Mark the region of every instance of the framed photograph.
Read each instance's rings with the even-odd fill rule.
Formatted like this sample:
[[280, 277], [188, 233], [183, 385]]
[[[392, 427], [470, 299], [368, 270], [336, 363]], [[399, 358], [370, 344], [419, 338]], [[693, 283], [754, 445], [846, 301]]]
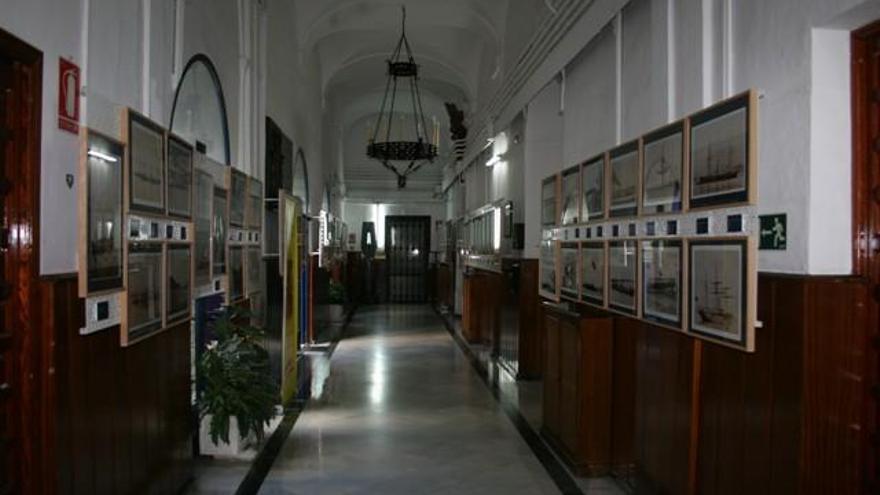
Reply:
[[581, 275], [580, 282], [581, 286], [580, 297], [582, 301], [602, 307], [606, 305], [606, 286], [605, 282], [606, 278], [607, 262], [606, 263], [607, 253], [605, 244], [601, 242], [586, 242], [581, 244], [581, 252], [580, 269]]
[[579, 264], [578, 260], [579, 252], [579, 247], [577, 243], [562, 243], [560, 250], [561, 265], [560, 270], [560, 291], [562, 296], [571, 299], [577, 300], [579, 296]]
[[605, 207], [606, 194], [605, 181], [605, 172], [606, 158], [604, 154], [584, 163], [581, 167], [581, 222], [588, 222], [605, 218], [606, 214]]
[[127, 139], [129, 150], [128, 156], [129, 164], [129, 209], [135, 211], [165, 214], [165, 154], [164, 150], [165, 132], [162, 127], [134, 111], [129, 109], [127, 113]]
[[167, 173], [168, 191], [168, 215], [190, 219], [192, 212], [193, 166], [193, 149], [188, 143], [173, 135], [168, 134], [167, 151], [167, 157], [168, 169]]
[[755, 275], [750, 254], [752, 241], [747, 238], [725, 239], [693, 240], [688, 242], [689, 257], [688, 267], [689, 319], [688, 331], [692, 334], [748, 351], [753, 350], [756, 294]]
[[558, 245], [557, 241], [548, 240], [550, 241], [543, 241], [541, 247], [540, 270], [540, 294], [544, 297], [556, 301], [559, 299], [559, 294], [557, 281], [558, 277], [558, 268], [557, 264], [558, 254]]
[[579, 191], [580, 181], [580, 168], [576, 166], [567, 170], [562, 173], [562, 194], [561, 213], [562, 217], [561, 221], [562, 225], [578, 224], [579, 220], [579, 212], [580, 208], [579, 201], [580, 195]]
[[609, 182], [610, 196], [610, 217], [623, 217], [636, 216], [638, 212], [639, 170], [639, 141], [634, 141], [615, 148], [609, 154], [609, 162], [610, 178]]
[[682, 211], [685, 162], [685, 145], [684, 122], [680, 121], [664, 127], [643, 137], [642, 206], [642, 214], [668, 214]]
[[194, 229], [195, 233], [194, 246], [194, 286], [202, 287], [211, 284], [211, 250], [214, 186], [214, 180], [211, 174], [201, 169], [196, 169], [195, 178]]
[[87, 224], [79, 230], [80, 239], [79, 260], [80, 264], [79, 291], [82, 297], [95, 293], [122, 289], [124, 277], [123, 252], [123, 173], [124, 147], [120, 142], [90, 130], [86, 130], [82, 141], [83, 149], [79, 175], [86, 181], [86, 187], [80, 189], [80, 221]]
[[638, 274], [638, 248], [635, 240], [624, 240], [609, 242], [609, 308], [619, 312], [634, 316], [638, 314], [637, 300]]
[[259, 230], [262, 226], [263, 200], [263, 186], [261, 182], [255, 179], [251, 178], [248, 185], [248, 195], [249, 201], [247, 211], [247, 227], [253, 230]]
[[244, 227], [245, 219], [245, 213], [247, 197], [247, 187], [248, 177], [243, 173], [236, 170], [231, 170], [231, 180], [229, 204], [229, 224], [236, 227]]
[[542, 183], [541, 205], [541, 213], [542, 225], [546, 227], [552, 227], [558, 225], [558, 201], [559, 179], [558, 174], [554, 176], [544, 179]]
[[683, 320], [682, 302], [683, 268], [683, 246], [681, 240], [655, 240], [653, 241], [642, 241], [641, 248], [642, 272], [642, 318], [649, 321], [663, 325], [681, 329]]
[[126, 318], [127, 323], [122, 336], [122, 344], [127, 345], [161, 330], [163, 325], [162, 289], [164, 284], [162, 274], [163, 247], [161, 243], [146, 243], [137, 242], [129, 244], [127, 269], [128, 275]]
[[191, 246], [184, 244], [180, 245], [170, 244], [167, 247], [167, 257], [166, 322], [171, 323], [190, 318], [191, 284]]
[[755, 182], [754, 164], [756, 153], [755, 143], [756, 95], [752, 90], [701, 111], [690, 118], [689, 142], [690, 152], [690, 169], [689, 200], [691, 208], [713, 207], [720, 205], [749, 204], [754, 202]]
[[212, 278], [226, 274], [226, 252], [227, 234], [229, 226], [228, 217], [228, 193], [226, 189], [220, 188], [215, 186], [213, 190], [212, 229], [211, 239], [212, 243]]
[[236, 302], [244, 297], [244, 254], [242, 246], [229, 246], [229, 303]]

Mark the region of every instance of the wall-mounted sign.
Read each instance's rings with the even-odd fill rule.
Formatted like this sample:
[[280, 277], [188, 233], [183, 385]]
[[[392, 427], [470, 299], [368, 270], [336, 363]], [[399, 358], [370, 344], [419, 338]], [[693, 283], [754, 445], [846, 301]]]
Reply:
[[79, 104], [80, 82], [80, 68], [74, 63], [59, 57], [59, 82], [58, 105], [58, 125], [60, 129], [76, 134], [79, 134]]
[[760, 239], [759, 250], [787, 250], [787, 214], [773, 214], [771, 215], [760, 215]]

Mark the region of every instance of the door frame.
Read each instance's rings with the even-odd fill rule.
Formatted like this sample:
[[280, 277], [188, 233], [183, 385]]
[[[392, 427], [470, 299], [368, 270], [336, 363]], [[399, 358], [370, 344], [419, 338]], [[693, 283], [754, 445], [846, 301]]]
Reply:
[[55, 427], [53, 406], [54, 388], [54, 339], [51, 308], [45, 308], [43, 303], [51, 301], [52, 297], [44, 297], [47, 285], [41, 282], [39, 274], [39, 256], [40, 242], [39, 223], [42, 105], [42, 78], [43, 56], [42, 52], [0, 28], [0, 55], [20, 65], [28, 75], [15, 82], [22, 94], [16, 96], [26, 102], [20, 108], [22, 125], [16, 127], [15, 145], [22, 160], [7, 196], [7, 207], [4, 214], [8, 219], [10, 235], [5, 261], [7, 269], [14, 268], [10, 298], [10, 308], [17, 313], [16, 326], [11, 342], [17, 390], [12, 390], [10, 401], [21, 412], [10, 419], [20, 428], [18, 444], [13, 443], [12, 452], [20, 458], [12, 482], [18, 484], [13, 488], [23, 493], [53, 493], [55, 488], [55, 477], [52, 460]]
[[[880, 124], [880, 93], [877, 87], [872, 88], [872, 64], [880, 64], [880, 56], [871, 61], [871, 44], [880, 44], [880, 20], [852, 32], [851, 41], [852, 142], [853, 250], [853, 274], [866, 280], [871, 295], [865, 346], [866, 366], [863, 407], [864, 423], [862, 447], [863, 470], [866, 489], [877, 489], [880, 484], [877, 473], [880, 468], [880, 456], [877, 445], [877, 437], [880, 426], [880, 408], [878, 404], [878, 379], [880, 375], [880, 334], [877, 329], [880, 317], [880, 251], [872, 248], [872, 239], [880, 240], [880, 161]], [[874, 71], [880, 72], [880, 67], [873, 67]]]

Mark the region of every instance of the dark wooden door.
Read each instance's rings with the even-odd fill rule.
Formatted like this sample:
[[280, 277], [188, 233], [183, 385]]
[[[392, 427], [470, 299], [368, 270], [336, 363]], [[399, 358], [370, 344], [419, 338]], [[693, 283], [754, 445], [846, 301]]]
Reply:
[[394, 303], [416, 303], [427, 302], [428, 294], [428, 264], [430, 248], [430, 216], [387, 216], [385, 230], [386, 269], [388, 301]]
[[46, 397], [48, 389], [49, 348], [45, 326], [41, 325], [40, 290], [38, 282], [38, 232], [36, 227], [38, 192], [41, 54], [0, 30], [0, 463], [2, 467], [0, 493], [42, 493], [48, 490], [43, 465], [50, 427]]
[[867, 366], [864, 379], [865, 402], [864, 407], [865, 422], [863, 448], [864, 456], [865, 489], [867, 493], [880, 493], [880, 451], [880, 437], [878, 431], [880, 427], [880, 383], [880, 360], [877, 355], [880, 350], [880, 333], [877, 326], [880, 321], [880, 234], [880, 21], [853, 33], [852, 47], [853, 83], [854, 191], [854, 223], [855, 249], [854, 264], [856, 273], [869, 279], [873, 290], [872, 315], [864, 356]]

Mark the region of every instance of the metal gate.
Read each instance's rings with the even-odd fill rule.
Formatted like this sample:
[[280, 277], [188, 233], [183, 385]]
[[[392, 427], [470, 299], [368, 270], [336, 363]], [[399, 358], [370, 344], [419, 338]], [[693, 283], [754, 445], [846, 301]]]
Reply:
[[428, 266], [430, 246], [430, 230], [431, 220], [429, 216], [387, 216], [385, 220], [385, 240], [387, 289], [388, 301], [394, 303], [410, 303], [427, 302], [428, 288]]

